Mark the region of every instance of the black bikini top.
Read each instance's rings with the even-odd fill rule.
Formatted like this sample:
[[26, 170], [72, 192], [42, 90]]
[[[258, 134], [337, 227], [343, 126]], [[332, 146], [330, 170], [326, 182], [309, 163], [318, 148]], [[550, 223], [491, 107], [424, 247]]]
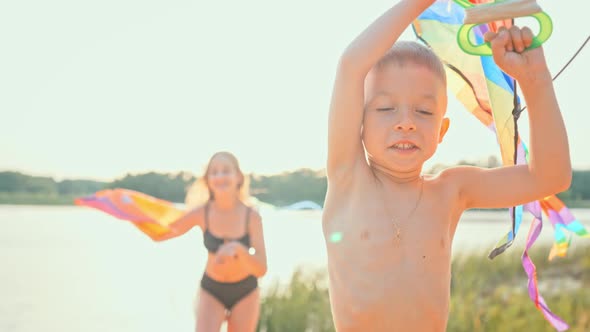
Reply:
[[250, 208], [247, 208], [245, 223], [245, 233], [242, 237], [238, 238], [220, 238], [213, 235], [209, 230], [208, 218], [208, 214], [209, 204], [206, 204], [204, 213], [205, 229], [203, 236], [204, 245], [208, 251], [212, 253], [216, 253], [220, 246], [226, 242], [237, 241], [241, 243], [248, 248], [250, 248], [250, 238], [248, 230], [249, 230], [249, 222]]

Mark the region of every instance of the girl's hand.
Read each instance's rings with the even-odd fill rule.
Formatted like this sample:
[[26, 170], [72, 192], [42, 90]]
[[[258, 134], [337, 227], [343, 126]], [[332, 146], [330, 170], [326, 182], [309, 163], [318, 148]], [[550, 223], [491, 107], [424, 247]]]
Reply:
[[247, 253], [247, 249], [241, 243], [234, 241], [230, 241], [232, 242], [225, 243], [221, 245], [216, 254], [216, 263], [222, 264], [226, 262], [231, 259], [232, 260], [236, 259], [243, 254]]

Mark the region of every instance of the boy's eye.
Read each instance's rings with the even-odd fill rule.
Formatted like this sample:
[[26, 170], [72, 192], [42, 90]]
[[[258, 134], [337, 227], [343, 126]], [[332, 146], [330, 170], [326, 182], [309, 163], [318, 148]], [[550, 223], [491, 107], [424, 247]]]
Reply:
[[432, 115], [433, 113], [429, 111], [420, 109], [418, 109], [417, 112], [421, 114], [428, 115]]
[[385, 107], [381, 108], [377, 108], [376, 110], [380, 112], [385, 111], [391, 111], [396, 110], [392, 107]]

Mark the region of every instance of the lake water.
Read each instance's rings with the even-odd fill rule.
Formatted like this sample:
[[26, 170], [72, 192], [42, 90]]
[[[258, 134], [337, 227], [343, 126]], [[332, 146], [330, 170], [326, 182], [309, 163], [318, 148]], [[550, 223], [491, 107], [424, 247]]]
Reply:
[[[92, 209], [75, 207], [18, 206], [0, 206], [0, 332], [58, 331], [63, 332], [123, 331], [127, 332], [176, 331], [194, 331], [193, 303], [206, 258], [201, 233], [195, 230], [182, 237], [164, 243], [154, 243], [127, 222], [118, 220]], [[296, 266], [325, 267], [326, 256], [320, 222], [321, 211], [285, 211], [263, 208], [260, 212], [263, 218], [268, 256], [269, 273], [260, 281], [263, 289], [276, 280], [287, 281]], [[485, 255], [508, 230], [510, 225], [508, 213], [504, 211], [469, 211], [464, 214], [458, 227], [453, 246], [454, 253], [475, 252]], [[513, 248], [504, 254], [519, 258], [530, 221], [528, 216]], [[574, 209], [573, 213], [586, 225], [590, 227], [590, 209]], [[548, 223], [538, 243], [550, 243], [552, 239]], [[573, 247], [589, 241], [574, 238]]]

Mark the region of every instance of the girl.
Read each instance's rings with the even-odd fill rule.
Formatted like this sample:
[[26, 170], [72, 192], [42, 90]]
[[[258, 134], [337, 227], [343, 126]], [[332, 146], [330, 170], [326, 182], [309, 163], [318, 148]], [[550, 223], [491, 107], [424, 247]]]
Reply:
[[247, 179], [241, 171], [236, 157], [228, 152], [218, 152], [211, 157], [204, 174], [187, 193], [187, 206], [198, 206], [169, 226], [172, 231], [155, 240], [162, 241], [184, 234], [195, 226], [199, 226], [203, 232], [204, 245], [208, 252], [208, 257], [204, 274], [202, 278], [197, 309], [196, 332], [217, 332], [225, 320], [228, 324], [228, 332], [255, 332], [259, 315], [259, 298], [258, 279], [266, 273], [267, 265], [261, 218], [259, 214], [246, 204], [248, 193]]

